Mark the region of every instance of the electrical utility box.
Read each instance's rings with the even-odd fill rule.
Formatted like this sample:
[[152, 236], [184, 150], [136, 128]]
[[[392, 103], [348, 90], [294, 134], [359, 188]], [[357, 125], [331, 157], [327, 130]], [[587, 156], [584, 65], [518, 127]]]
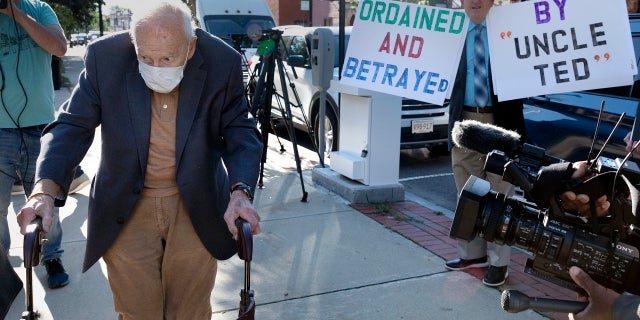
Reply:
[[334, 80], [331, 87], [340, 93], [340, 135], [338, 151], [331, 152], [331, 169], [348, 178], [369, 186], [398, 185], [399, 174], [401, 110], [402, 98], [400, 97], [346, 85]]
[[335, 59], [334, 38], [332, 31], [326, 28], [317, 28], [313, 34], [311, 44], [311, 56], [312, 78], [312, 84], [325, 90], [329, 88], [330, 82], [333, 78], [334, 64]]

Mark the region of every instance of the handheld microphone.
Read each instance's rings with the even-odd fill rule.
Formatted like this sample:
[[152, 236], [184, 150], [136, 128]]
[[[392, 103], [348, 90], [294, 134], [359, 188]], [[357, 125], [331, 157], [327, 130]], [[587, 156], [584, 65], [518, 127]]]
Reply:
[[588, 304], [587, 302], [540, 298], [530, 297], [520, 291], [514, 290], [504, 290], [501, 295], [501, 305], [504, 310], [511, 313], [517, 313], [529, 309], [540, 311], [545, 311], [567, 313], [577, 313], [585, 309]]
[[486, 154], [496, 149], [501, 151], [512, 157], [515, 152], [521, 148], [520, 134], [514, 131], [505, 129], [491, 124], [484, 123], [474, 120], [463, 120], [455, 122], [452, 131], [452, 139], [454, 144], [458, 147], [475, 151]]

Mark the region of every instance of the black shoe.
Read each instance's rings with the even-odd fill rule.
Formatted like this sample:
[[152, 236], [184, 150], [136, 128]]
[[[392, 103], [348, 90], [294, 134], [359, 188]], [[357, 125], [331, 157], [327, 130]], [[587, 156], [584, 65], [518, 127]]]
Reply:
[[69, 276], [66, 272], [62, 264], [60, 259], [56, 258], [57, 259], [51, 259], [43, 262], [47, 271], [48, 277], [48, 285], [50, 289], [60, 288], [66, 286], [69, 282]]
[[487, 261], [487, 257], [485, 256], [481, 258], [467, 260], [458, 258], [459, 259], [450, 260], [445, 263], [445, 267], [450, 270], [454, 270], [454, 271], [467, 269], [470, 268], [476, 268], [485, 267], [489, 265]]
[[486, 274], [483, 280], [483, 284], [494, 287], [499, 286], [505, 283], [506, 279], [508, 276], [508, 266], [504, 266], [498, 267], [494, 266], [490, 266], [488, 269]]

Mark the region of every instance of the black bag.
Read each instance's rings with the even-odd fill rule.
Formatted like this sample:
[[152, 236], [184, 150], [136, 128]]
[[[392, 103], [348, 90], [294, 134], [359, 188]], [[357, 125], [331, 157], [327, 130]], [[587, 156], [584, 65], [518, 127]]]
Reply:
[[9, 311], [11, 305], [19, 293], [22, 289], [23, 284], [21, 280], [14, 270], [8, 259], [8, 255], [0, 245], [0, 288], [2, 288], [0, 291], [0, 319], [4, 319]]

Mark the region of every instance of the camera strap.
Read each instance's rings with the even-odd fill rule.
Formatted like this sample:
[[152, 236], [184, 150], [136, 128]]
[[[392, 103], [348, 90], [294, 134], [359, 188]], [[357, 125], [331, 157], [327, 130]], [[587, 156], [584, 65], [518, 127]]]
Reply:
[[638, 210], [638, 206], [640, 201], [640, 192], [627, 177], [623, 174], [621, 176], [625, 182], [629, 190], [629, 192], [631, 200], [632, 214], [634, 218], [635, 216], [635, 221], [633, 221], [634, 227], [636, 227], [640, 225], [639, 221], [640, 222], [637, 210]]
[[567, 180], [569, 180], [573, 170], [571, 162], [565, 162], [563, 163], [555, 163], [550, 165], [539, 171], [538, 177], [531, 190], [530, 194], [534, 202], [539, 206], [543, 208], [548, 208], [552, 199], [560, 192], [559, 187], [564, 185]]

